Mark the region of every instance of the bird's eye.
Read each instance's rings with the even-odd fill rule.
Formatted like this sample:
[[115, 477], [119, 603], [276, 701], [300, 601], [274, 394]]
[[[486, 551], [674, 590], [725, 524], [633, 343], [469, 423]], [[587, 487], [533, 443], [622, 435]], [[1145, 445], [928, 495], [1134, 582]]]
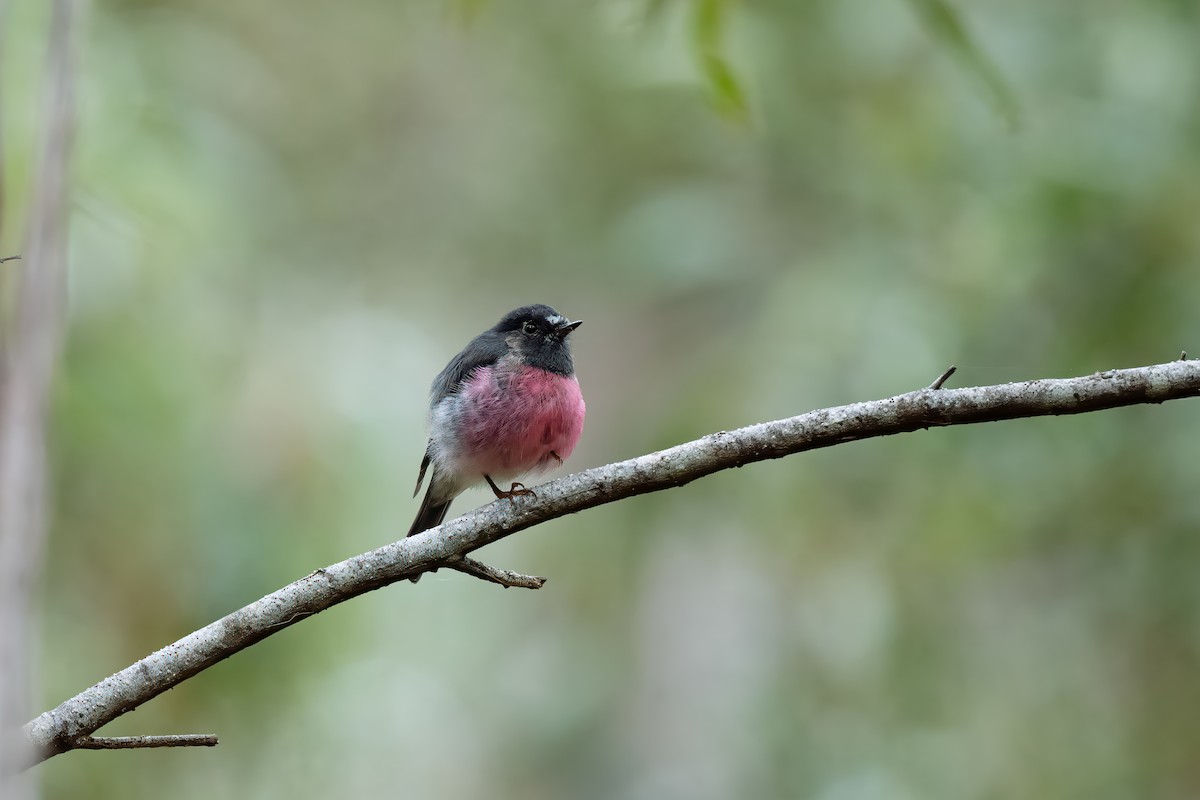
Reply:
[[535, 322], [531, 321], [525, 321], [522, 326], [522, 330], [525, 334], [529, 334], [531, 335], [537, 333], [538, 327]]

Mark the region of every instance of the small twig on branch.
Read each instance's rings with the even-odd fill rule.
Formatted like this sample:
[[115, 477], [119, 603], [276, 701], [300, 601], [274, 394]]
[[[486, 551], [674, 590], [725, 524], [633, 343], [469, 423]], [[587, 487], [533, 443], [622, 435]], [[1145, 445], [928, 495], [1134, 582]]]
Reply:
[[22, 257], [19, 255], [11, 255], [13, 256], [0, 257], [0, 263], [3, 263], [11, 261], [21, 260]]
[[495, 502], [431, 529], [316, 571], [142, 659], [29, 722], [24, 729], [35, 762], [69, 750], [100, 727], [215, 664], [302, 619], [354, 597], [440, 567], [452, 567], [488, 579], [511, 574], [462, 560], [479, 548], [542, 522], [633, 496], [678, 487], [721, 470], [843, 443], [943, 426], [970, 424], [1038, 416], [1073, 414], [1200, 396], [1200, 360], [1175, 362], [1066, 379], [1049, 379], [961, 389], [920, 390], [884, 399], [812, 411], [795, 417], [712, 434], [665, 450], [568, 475], [537, 487], [538, 496], [522, 503]]
[[474, 576], [483, 580], [495, 583], [507, 588], [513, 587], [517, 588], [540, 589], [546, 583], [547, 579], [542, 577], [526, 575], [493, 567], [468, 557], [461, 557], [447, 562], [445, 566], [457, 571]]
[[932, 383], [926, 388], [929, 390], [941, 390], [944, 384], [956, 371], [956, 366], [952, 365], [944, 372]]
[[213, 734], [189, 734], [183, 735], [134, 736], [120, 737], [84, 737], [75, 744], [76, 749], [135, 749], [177, 747], [215, 747], [218, 743], [218, 737]]
[[1184, 361], [1188, 360], [1188, 355], [1186, 349], [1185, 351], [1181, 351], [1180, 357], [1179, 361]]

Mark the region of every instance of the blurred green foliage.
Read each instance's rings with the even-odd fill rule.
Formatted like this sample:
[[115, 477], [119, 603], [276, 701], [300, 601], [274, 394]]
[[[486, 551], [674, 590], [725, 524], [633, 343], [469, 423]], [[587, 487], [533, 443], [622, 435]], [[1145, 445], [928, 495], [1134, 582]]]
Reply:
[[[571, 469], [602, 464], [721, 429], [921, 387], [954, 362], [960, 387], [1158, 362], [1200, 347], [1200, 15], [1192, 3], [876, 2], [865, 0], [634, 2], [125, 2], [93, 4], [84, 31], [72, 241], [70, 335], [54, 411], [55, 525], [44, 581], [39, 703], [48, 707], [151, 651], [313, 569], [396, 538], [410, 522], [428, 381], [465, 341], [511, 307], [536, 300], [586, 320], [575, 350], [590, 417]], [[859, 443], [714, 476], [701, 483], [555, 521], [487, 549], [489, 562], [552, 577], [542, 592], [505, 592], [452, 573], [374, 593], [283, 632], [112, 724], [108, 733], [219, 732], [216, 750], [69, 754], [40, 767], [47, 798], [505, 797], [524, 798], [1184, 798], [1200, 794], [1200, 463], [1200, 405], [1183, 402], [1090, 415], [986, 425]], [[33, 155], [46, 19], [44, 3], [9, 3], [2, 78], [7, 215], [0, 251], [18, 252]]]

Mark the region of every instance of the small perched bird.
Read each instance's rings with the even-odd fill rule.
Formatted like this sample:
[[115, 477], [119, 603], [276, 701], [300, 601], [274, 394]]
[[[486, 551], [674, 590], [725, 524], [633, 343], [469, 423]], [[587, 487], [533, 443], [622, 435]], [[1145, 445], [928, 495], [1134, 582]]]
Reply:
[[559, 465], [571, 454], [583, 430], [585, 407], [566, 339], [582, 322], [572, 322], [547, 305], [524, 306], [507, 313], [496, 325], [474, 338], [436, 377], [431, 388], [430, 436], [413, 495], [418, 493], [428, 469], [431, 480], [408, 536], [440, 525], [452, 500], [469, 487], [485, 480], [499, 499], [533, 493], [518, 482], [504, 490], [496, 483]]

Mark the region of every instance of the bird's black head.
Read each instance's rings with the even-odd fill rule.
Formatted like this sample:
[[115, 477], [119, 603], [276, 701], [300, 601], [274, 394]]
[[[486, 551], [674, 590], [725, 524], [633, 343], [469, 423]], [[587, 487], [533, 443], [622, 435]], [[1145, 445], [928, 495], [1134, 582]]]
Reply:
[[548, 305], [536, 304], [515, 309], [504, 316], [491, 330], [504, 336], [509, 348], [523, 363], [559, 374], [570, 375], [574, 372], [573, 364], [566, 339], [582, 322], [571, 322]]

